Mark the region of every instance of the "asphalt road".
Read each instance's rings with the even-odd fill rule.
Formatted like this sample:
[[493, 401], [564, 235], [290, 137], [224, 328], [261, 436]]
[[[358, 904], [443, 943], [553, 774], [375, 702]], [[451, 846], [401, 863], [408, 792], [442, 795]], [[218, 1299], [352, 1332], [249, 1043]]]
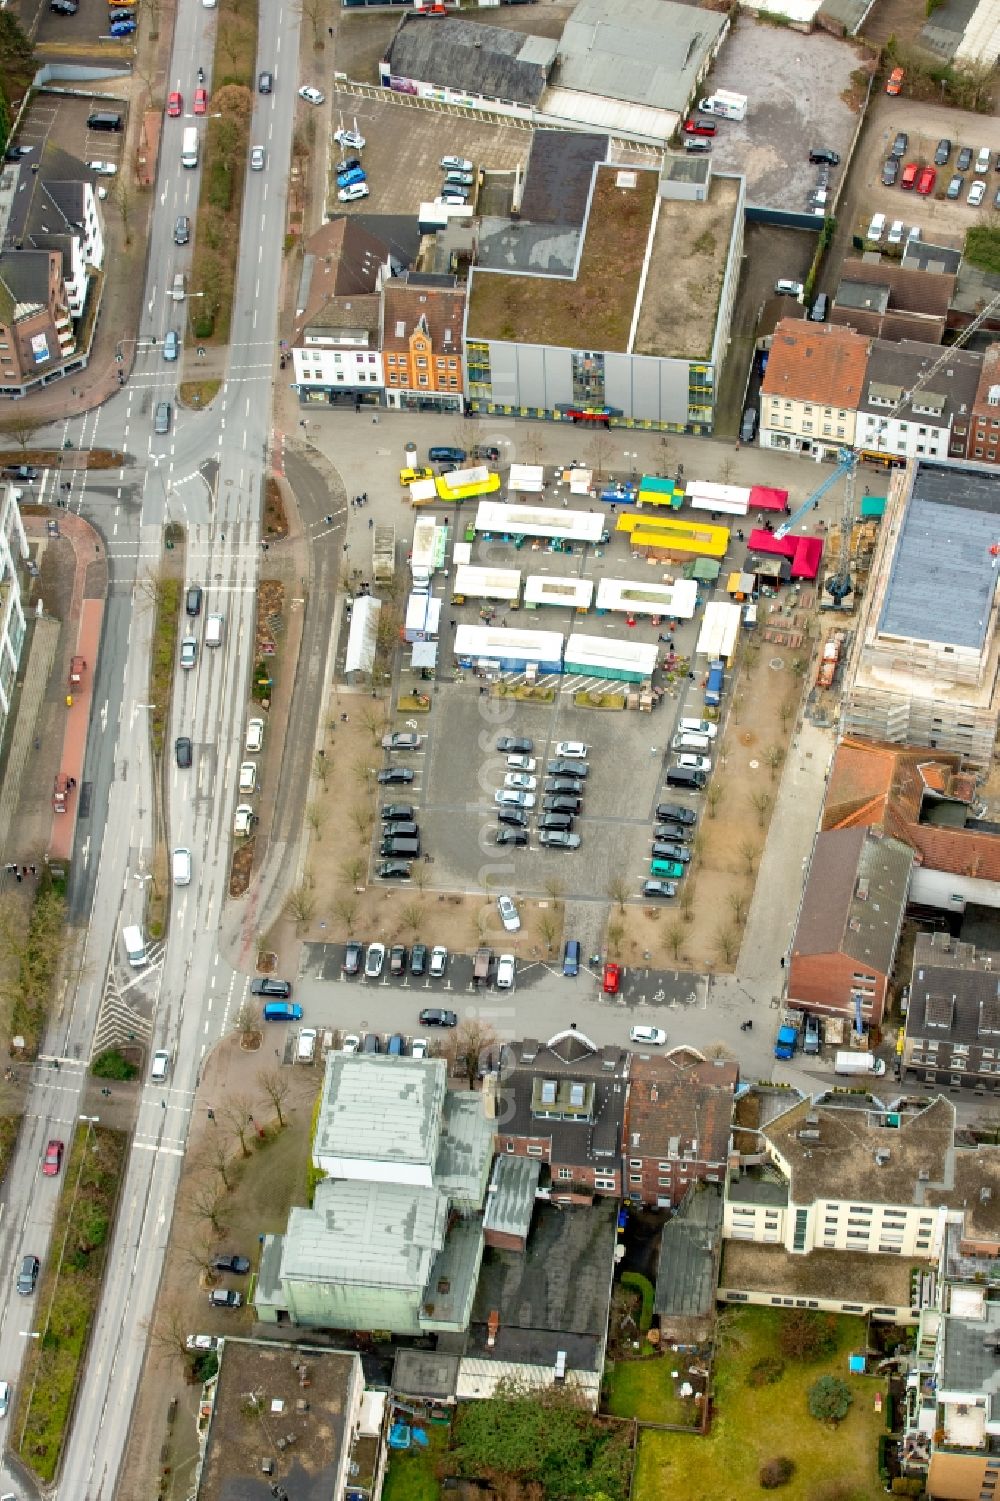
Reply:
[[[267, 147], [267, 170], [247, 174], [229, 376], [219, 398], [205, 414], [177, 409], [174, 392], [180, 365], [162, 360], [162, 336], [171, 327], [183, 334], [194, 299], [174, 304], [168, 293], [176, 270], [189, 270], [189, 249], [173, 244], [173, 223], [180, 213], [195, 214], [200, 173], [179, 165], [181, 131], [192, 120], [167, 121], [149, 249], [147, 283], [133, 373], [120, 395], [95, 412], [60, 423], [48, 435], [54, 442], [120, 448], [129, 457], [118, 476], [76, 477], [70, 503], [102, 530], [111, 567], [111, 592], [85, 769], [94, 789], [89, 826], [81, 828], [83, 863], [70, 892], [74, 917], [89, 922], [77, 982], [46, 1043], [62, 1067], [36, 1067], [20, 1147], [7, 1181], [0, 1239], [6, 1275], [13, 1280], [20, 1255], [30, 1250], [46, 1259], [58, 1184], [38, 1176], [46, 1140], [69, 1136], [80, 1112], [85, 1069], [106, 986], [109, 982], [152, 1018], [151, 1045], [172, 1052], [172, 1071], [166, 1088], [144, 1088], [101, 1303], [57, 1492], [73, 1501], [110, 1501], [116, 1489], [168, 1235], [199, 1067], [242, 999], [247, 983], [218, 958], [218, 936], [228, 874], [231, 821], [251, 662], [261, 486], [267, 455], [287, 183], [294, 114], [300, 12], [289, 0], [261, 11], [258, 65], [275, 71], [275, 93], [255, 97], [253, 140]], [[188, 576], [206, 585], [204, 613], [225, 614], [225, 638], [218, 651], [200, 650], [197, 668], [177, 680], [170, 737], [186, 732], [195, 740], [195, 766], [186, 774], [171, 766], [166, 787], [169, 842], [192, 850], [194, 879], [174, 902], [168, 938], [138, 975], [128, 968], [120, 940], [121, 926], [139, 920], [153, 834], [153, 776], [146, 725], [152, 623], [149, 580], [160, 564], [163, 524], [172, 518], [188, 526]], [[181, 0], [168, 79], [192, 106], [198, 68], [211, 62], [215, 13], [194, 0]], [[0, 1374], [16, 1384], [26, 1340], [44, 1331], [46, 1311], [33, 1299], [12, 1298], [0, 1319]], [[30, 1494], [29, 1482], [8, 1462], [0, 1475], [0, 1488]], [[171, 431], [154, 435], [152, 412], [163, 399], [173, 403]]]

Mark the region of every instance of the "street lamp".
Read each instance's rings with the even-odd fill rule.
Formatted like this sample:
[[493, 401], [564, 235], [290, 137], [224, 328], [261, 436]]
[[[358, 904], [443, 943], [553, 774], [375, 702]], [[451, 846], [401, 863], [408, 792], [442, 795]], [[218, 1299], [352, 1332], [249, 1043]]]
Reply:
[[638, 456], [637, 452], [625, 451], [623, 456], [626, 462], [626, 467], [631, 467], [631, 476], [634, 483], [636, 476], [636, 463]]

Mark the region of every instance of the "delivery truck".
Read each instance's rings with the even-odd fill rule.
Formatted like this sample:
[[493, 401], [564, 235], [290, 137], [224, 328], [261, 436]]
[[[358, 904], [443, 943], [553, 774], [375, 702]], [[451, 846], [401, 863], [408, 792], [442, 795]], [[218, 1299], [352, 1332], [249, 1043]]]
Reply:
[[181, 163], [186, 168], [197, 168], [199, 158], [199, 135], [196, 127], [192, 126], [184, 128], [182, 140]]
[[715, 707], [720, 706], [724, 689], [724, 678], [725, 666], [722, 659], [716, 659], [710, 662], [704, 694], [704, 702], [706, 706]]
[[853, 1051], [838, 1051], [835, 1056], [835, 1073], [845, 1075], [856, 1075], [881, 1076], [885, 1074], [886, 1068], [885, 1061], [869, 1052]]
[[719, 89], [709, 96], [699, 101], [698, 109], [701, 112], [736, 121], [744, 121], [747, 111], [747, 96], [727, 90]]

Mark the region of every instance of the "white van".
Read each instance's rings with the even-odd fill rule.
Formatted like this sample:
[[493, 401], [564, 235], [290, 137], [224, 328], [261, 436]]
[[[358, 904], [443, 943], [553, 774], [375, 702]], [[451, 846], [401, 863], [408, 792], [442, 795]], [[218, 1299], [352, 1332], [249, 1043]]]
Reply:
[[123, 927], [122, 935], [129, 963], [134, 968], [144, 967], [148, 961], [142, 929], [136, 925]]
[[251, 794], [255, 791], [257, 771], [256, 763], [248, 761], [241, 763], [239, 771], [239, 790], [241, 794]]
[[317, 1030], [312, 1028], [301, 1028], [298, 1036], [296, 1062], [312, 1062], [315, 1055], [317, 1040]]
[[705, 753], [711, 751], [711, 740], [707, 735], [694, 733], [683, 732], [674, 735], [671, 742], [671, 747], [673, 751]]
[[678, 755], [676, 765], [678, 769], [696, 771], [706, 773], [711, 770], [711, 762], [709, 756], [685, 752]]
[[173, 884], [177, 886], [185, 886], [191, 883], [192, 869], [192, 862], [190, 850], [185, 847], [179, 847], [173, 850], [172, 859], [172, 872]]
[[713, 741], [716, 737], [718, 732], [718, 724], [705, 719], [682, 718], [678, 721], [677, 728], [679, 732], [706, 736]]
[[865, 238], [869, 241], [876, 242], [881, 240], [886, 228], [886, 216], [882, 213], [877, 213], [872, 216]]
[[151, 1064], [150, 1077], [151, 1082], [162, 1083], [167, 1079], [170, 1068], [170, 1055], [168, 1051], [158, 1049], [153, 1055]]
[[183, 301], [185, 298], [185, 278], [183, 272], [179, 272], [174, 275], [172, 286], [172, 300], [177, 301]]
[[224, 616], [219, 613], [207, 615], [204, 644], [208, 648], [218, 647], [222, 644], [224, 629]]

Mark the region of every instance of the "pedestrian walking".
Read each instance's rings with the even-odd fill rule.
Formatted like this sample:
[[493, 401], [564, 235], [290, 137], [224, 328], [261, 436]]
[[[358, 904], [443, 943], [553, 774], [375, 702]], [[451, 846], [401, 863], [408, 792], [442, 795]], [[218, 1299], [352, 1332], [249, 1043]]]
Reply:
[[369, 518], [368, 525], [370, 530], [374, 528], [374, 522], [373, 518]]
[[781, 955], [779, 962], [781, 968], [784, 969], [785, 967], [785, 957]]
[[22, 877], [19, 870], [15, 868], [15, 874], [17, 883], [21, 885]]
[[332, 525], [334, 519], [332, 514], [327, 514], [324, 518], [324, 522], [328, 525]]

